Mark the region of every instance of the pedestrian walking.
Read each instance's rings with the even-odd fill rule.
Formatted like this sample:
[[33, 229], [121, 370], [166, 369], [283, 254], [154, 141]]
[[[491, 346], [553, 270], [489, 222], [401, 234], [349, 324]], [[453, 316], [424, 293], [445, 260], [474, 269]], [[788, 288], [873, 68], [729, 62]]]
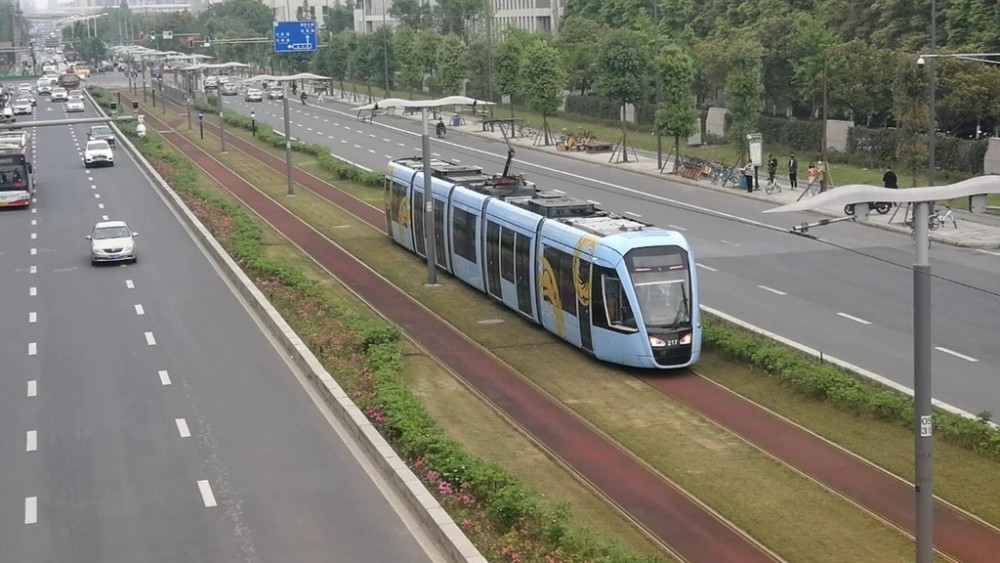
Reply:
[[797, 159], [794, 153], [790, 153], [788, 165], [788, 173], [790, 185], [793, 190], [797, 188], [797, 180], [798, 164]]
[[807, 186], [806, 191], [810, 190], [816, 181], [818, 176], [818, 171], [814, 163], [809, 163], [807, 170]]
[[898, 189], [898, 179], [891, 166], [889, 166], [883, 177], [883, 183], [885, 188], [894, 189]]

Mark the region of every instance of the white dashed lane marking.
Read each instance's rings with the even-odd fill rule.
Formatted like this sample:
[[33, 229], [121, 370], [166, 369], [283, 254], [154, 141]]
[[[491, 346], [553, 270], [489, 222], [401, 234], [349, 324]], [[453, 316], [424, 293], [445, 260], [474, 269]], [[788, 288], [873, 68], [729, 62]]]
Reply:
[[209, 483], [207, 480], [199, 480], [197, 484], [205, 506], [208, 507], [214, 507], [218, 505]]
[[133, 280], [130, 279], [125, 282], [127, 289], [134, 289], [134, 284]]
[[696, 263], [696, 267], [698, 267], [706, 270], [712, 272], [718, 272], [718, 269], [699, 263]]
[[37, 380], [28, 380], [27, 383], [27, 397], [32, 398], [37, 396]]
[[36, 296], [37, 296], [37, 287], [32, 286], [32, 287], [29, 288], [29, 296], [33, 297]]
[[156, 345], [156, 341], [154, 336], [152, 332], [146, 332], [144, 333], [146, 341], [149, 346], [153, 346]]
[[159, 370], [158, 374], [161, 382], [161, 385], [166, 386], [171, 385], [171, 380], [167, 371], [165, 370]]
[[143, 306], [140, 304], [135, 304], [135, 310], [136, 314], [141, 316], [145, 314]]
[[763, 290], [779, 295], [783, 296], [787, 295], [787, 293], [767, 286], [762, 285], [758, 285], [757, 287]]
[[29, 356], [33, 356], [37, 355], [37, 343], [31, 341], [28, 345], [28, 354]]
[[846, 319], [865, 325], [871, 325], [871, 322], [864, 319], [847, 314], [846, 313], [838, 312], [837, 315]]
[[32, 430], [26, 432], [26, 452], [32, 452], [37, 451], [37, 431]]
[[35, 312], [29, 312], [29, 323], [36, 323], [37, 321], [37, 313]]
[[191, 433], [186, 420], [182, 418], [177, 418], [175, 421], [180, 437], [184, 438], [191, 437]]
[[31, 233], [30, 234], [30, 239], [34, 240], [37, 239], [37, 233], [33, 233], [35, 232]]
[[25, 525], [36, 524], [38, 520], [37, 509], [37, 497], [27, 497], [25, 500], [24, 521]]
[[977, 359], [967, 355], [939, 346], [934, 349], [942, 352], [952, 356], [958, 358], [974, 363], [979, 361]]
[[37, 249], [35, 248], [31, 248], [30, 251], [30, 255], [35, 256], [33, 255], [37, 255]]

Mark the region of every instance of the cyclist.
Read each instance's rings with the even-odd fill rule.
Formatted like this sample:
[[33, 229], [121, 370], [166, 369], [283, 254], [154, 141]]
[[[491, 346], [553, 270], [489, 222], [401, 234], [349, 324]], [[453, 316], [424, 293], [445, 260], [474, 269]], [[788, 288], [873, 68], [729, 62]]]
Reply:
[[443, 120], [439, 119], [439, 121], [436, 125], [436, 133], [437, 137], [442, 138], [446, 135], [446, 127]]
[[300, 97], [302, 105], [306, 105], [306, 101], [308, 96], [306, 91], [304, 89], [301, 93]]

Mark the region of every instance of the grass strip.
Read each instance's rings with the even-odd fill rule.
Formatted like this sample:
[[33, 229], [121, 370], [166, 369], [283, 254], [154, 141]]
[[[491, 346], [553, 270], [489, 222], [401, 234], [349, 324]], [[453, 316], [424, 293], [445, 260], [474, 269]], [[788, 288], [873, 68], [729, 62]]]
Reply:
[[[133, 142], [267, 296], [337, 379], [355, 383], [347, 387], [353, 399], [416, 472], [490, 561], [532, 561], [634, 563], [659, 560], [652, 556], [634, 552], [612, 543], [598, 541], [592, 534], [568, 527], [568, 506], [550, 503], [503, 468], [468, 454], [433, 421], [402, 377], [403, 351], [399, 329], [368, 315], [347, 314], [343, 306], [329, 300], [318, 283], [298, 270], [265, 256], [261, 228], [237, 202], [210, 193], [199, 185], [197, 172], [190, 162], [166, 149], [158, 135], [149, 131], [144, 139], [132, 138]], [[134, 126], [123, 129], [132, 136]]]
[[[832, 561], [846, 554], [819, 553], [816, 548], [846, 535], [855, 539], [847, 550], [852, 559], [886, 561], [908, 559], [913, 549], [910, 541], [871, 519], [856, 508], [775, 462], [636, 380], [620, 378], [620, 372], [589, 361], [540, 330], [531, 328], [455, 280], [442, 280], [442, 289], [430, 292], [412, 280], [423, 280], [418, 262], [395, 247], [381, 232], [370, 228], [304, 189], [294, 200], [278, 199], [291, 211], [376, 270], [521, 371], [526, 376], [713, 507], [791, 560]], [[216, 157], [273, 198], [282, 195], [286, 187], [283, 175], [236, 150]], [[199, 140], [197, 132], [182, 132], [193, 142], [214, 153], [215, 139]], [[501, 331], [484, 327], [476, 321], [485, 317], [510, 323]], [[543, 353], [550, 362], [564, 367], [556, 374], [532, 359]], [[229, 134], [250, 136], [231, 129]], [[619, 406], [624, 404], [631, 406], [626, 413]]]

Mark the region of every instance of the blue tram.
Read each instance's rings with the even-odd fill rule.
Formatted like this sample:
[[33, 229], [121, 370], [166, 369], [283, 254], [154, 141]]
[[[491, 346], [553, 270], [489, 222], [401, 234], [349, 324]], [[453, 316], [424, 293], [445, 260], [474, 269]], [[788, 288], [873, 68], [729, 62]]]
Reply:
[[[697, 275], [691, 250], [682, 234], [596, 208], [593, 203], [572, 198], [556, 191], [539, 191], [521, 176], [502, 175], [485, 175], [481, 168], [435, 159], [431, 160], [435, 245], [437, 266], [600, 360], [627, 366], [659, 369], [688, 367], [699, 360], [701, 344]], [[392, 160], [385, 175], [385, 211], [387, 232], [396, 243], [425, 258], [423, 163], [419, 156]]]

